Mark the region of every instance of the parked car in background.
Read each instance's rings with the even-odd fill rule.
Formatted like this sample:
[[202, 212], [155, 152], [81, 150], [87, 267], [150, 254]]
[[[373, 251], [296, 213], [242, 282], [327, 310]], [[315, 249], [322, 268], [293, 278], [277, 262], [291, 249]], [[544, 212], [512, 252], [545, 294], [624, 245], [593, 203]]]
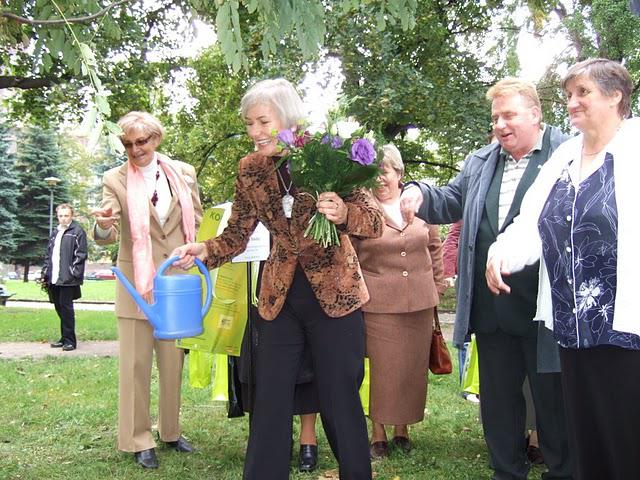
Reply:
[[31, 281], [37, 281], [41, 279], [42, 273], [39, 269], [38, 271], [28, 273], [28, 280]]
[[8, 280], [18, 280], [19, 278], [19, 277], [18, 273], [14, 271], [10, 271], [5, 275], [5, 279]]
[[108, 269], [102, 269], [90, 273], [85, 276], [85, 279], [90, 280], [113, 280], [116, 278], [114, 273]]

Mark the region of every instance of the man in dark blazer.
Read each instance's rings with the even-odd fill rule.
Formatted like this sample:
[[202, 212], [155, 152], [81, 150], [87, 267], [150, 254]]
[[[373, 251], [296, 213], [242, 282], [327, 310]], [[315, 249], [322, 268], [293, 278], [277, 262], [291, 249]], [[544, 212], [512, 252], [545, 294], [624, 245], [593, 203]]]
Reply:
[[571, 479], [571, 473], [564, 419], [564, 414], [557, 347], [549, 331], [534, 322], [538, 281], [538, 264], [507, 278], [513, 293], [509, 296], [494, 296], [490, 294], [484, 276], [488, 248], [496, 238], [518, 215], [522, 198], [536, 177], [541, 166], [566, 138], [558, 129], [542, 123], [540, 102], [533, 83], [507, 77], [488, 90], [487, 97], [491, 102], [493, 131], [497, 141], [480, 149], [468, 156], [461, 172], [449, 185], [439, 188], [422, 183], [412, 183], [402, 194], [402, 213], [409, 222], [415, 214], [429, 223], [448, 224], [464, 219], [459, 244], [457, 305], [454, 339], [456, 346], [461, 346], [471, 333], [475, 333], [479, 358], [481, 411], [485, 438], [489, 451], [495, 480], [527, 479], [529, 466], [526, 455], [525, 434], [525, 402], [522, 391], [525, 376], [529, 377], [535, 406], [540, 445], [548, 470], [543, 479]]

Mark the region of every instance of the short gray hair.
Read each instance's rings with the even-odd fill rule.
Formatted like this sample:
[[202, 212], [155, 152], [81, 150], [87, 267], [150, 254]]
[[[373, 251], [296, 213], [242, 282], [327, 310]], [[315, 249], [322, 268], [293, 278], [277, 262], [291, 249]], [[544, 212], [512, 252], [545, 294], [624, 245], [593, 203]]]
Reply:
[[242, 117], [245, 117], [250, 109], [259, 104], [269, 104], [274, 108], [279, 118], [286, 128], [292, 128], [306, 121], [306, 114], [302, 100], [291, 83], [283, 78], [261, 80], [256, 83], [248, 90], [242, 98], [240, 108]]
[[580, 76], [584, 76], [596, 83], [598, 87], [606, 96], [610, 97], [614, 95], [616, 91], [620, 92], [622, 97], [618, 107], [618, 113], [621, 118], [628, 118], [631, 113], [631, 97], [634, 87], [633, 82], [626, 68], [619, 63], [615, 61], [603, 58], [591, 58], [578, 63], [570, 67], [562, 82], [561, 86], [565, 92], [569, 82]]
[[400, 151], [398, 149], [395, 145], [391, 144], [387, 144], [382, 147], [383, 159], [382, 157], [381, 166], [387, 165], [394, 169], [401, 177], [404, 175], [404, 166]]
[[125, 135], [133, 131], [140, 131], [144, 134], [157, 136], [160, 141], [164, 135], [164, 130], [160, 121], [148, 112], [132, 111], [123, 116], [117, 123]]

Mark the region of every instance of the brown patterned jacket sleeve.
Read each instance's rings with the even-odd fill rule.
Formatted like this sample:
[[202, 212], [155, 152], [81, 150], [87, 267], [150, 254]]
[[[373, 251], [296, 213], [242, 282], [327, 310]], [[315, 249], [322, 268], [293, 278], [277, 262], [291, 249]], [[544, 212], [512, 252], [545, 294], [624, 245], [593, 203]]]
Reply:
[[344, 199], [346, 205], [348, 210], [347, 222], [343, 231], [349, 235], [364, 238], [377, 238], [381, 236], [384, 228], [384, 218], [372, 195], [367, 191], [363, 189], [356, 189]]
[[258, 222], [256, 210], [248, 194], [247, 188], [243, 185], [240, 173], [236, 180], [235, 194], [232, 206], [231, 214], [227, 226], [221, 234], [217, 237], [208, 239], [204, 242], [207, 250], [207, 258], [205, 263], [209, 269], [215, 268], [229, 261], [235, 256], [244, 250]]

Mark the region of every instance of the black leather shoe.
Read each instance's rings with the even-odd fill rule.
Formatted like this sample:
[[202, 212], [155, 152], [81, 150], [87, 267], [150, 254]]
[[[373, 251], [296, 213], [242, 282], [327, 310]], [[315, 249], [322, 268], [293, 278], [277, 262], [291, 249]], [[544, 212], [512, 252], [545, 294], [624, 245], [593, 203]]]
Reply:
[[388, 456], [389, 454], [388, 441], [377, 441], [370, 444], [370, 455], [371, 459], [380, 459]]
[[154, 469], [159, 467], [159, 465], [154, 448], [147, 449], [134, 453], [136, 463], [140, 465], [144, 468]]
[[64, 343], [61, 341], [56, 341], [58, 342], [51, 343], [50, 346], [52, 348], [60, 348], [64, 346]]
[[174, 449], [176, 451], [184, 453], [193, 453], [195, 450], [186, 439], [182, 436], [181, 436], [175, 441], [164, 442], [168, 448]]
[[299, 455], [299, 472], [310, 472], [314, 471], [317, 467], [318, 459], [318, 449], [317, 445], [301, 445]]
[[401, 436], [395, 436], [392, 440], [392, 444], [397, 448], [401, 450], [405, 453], [409, 453], [411, 451], [412, 447], [411, 441], [407, 437]]
[[527, 457], [531, 464], [536, 465], [540, 465], [544, 464], [544, 459], [543, 455], [541, 451], [538, 447], [531, 445], [527, 446]]
[[76, 349], [77, 348], [73, 345], [69, 344], [66, 344], [62, 346], [62, 350], [65, 351], [72, 351]]

